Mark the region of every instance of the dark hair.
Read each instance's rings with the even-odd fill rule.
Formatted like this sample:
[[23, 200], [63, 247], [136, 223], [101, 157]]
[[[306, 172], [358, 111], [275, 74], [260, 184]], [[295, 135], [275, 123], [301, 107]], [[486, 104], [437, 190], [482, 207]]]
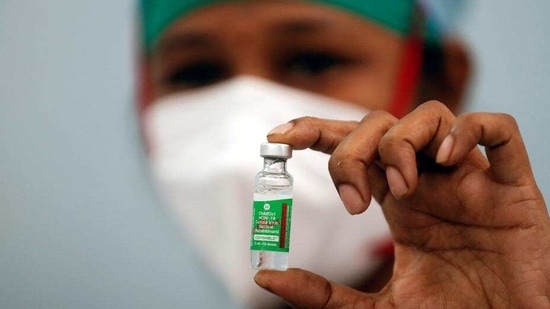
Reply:
[[427, 43], [424, 47], [423, 52], [421, 80], [418, 88], [417, 97], [417, 104], [420, 104], [426, 101], [436, 99], [445, 102], [447, 98], [442, 95], [448, 92], [449, 88], [445, 65], [445, 53], [442, 44], [433, 44]]
[[439, 75], [443, 73], [444, 69], [444, 53], [443, 48], [441, 44], [434, 44], [426, 43], [423, 50], [423, 55], [422, 72], [424, 77], [434, 76], [434, 77]]

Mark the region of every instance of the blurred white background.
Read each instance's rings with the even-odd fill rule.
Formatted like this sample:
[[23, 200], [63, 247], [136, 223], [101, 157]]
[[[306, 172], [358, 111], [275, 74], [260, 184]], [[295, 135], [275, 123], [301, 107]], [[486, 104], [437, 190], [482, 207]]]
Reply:
[[[212, 293], [210, 280], [158, 206], [147, 179], [133, 111], [133, 31], [134, 3], [130, 0], [75, 1], [71, 0], [0, 0], [0, 308], [162, 308], [174, 308], [215, 295], [224, 295], [222, 291]], [[550, 0], [475, 0], [470, 2], [461, 20], [459, 32], [470, 45], [477, 67], [476, 77], [469, 98], [469, 110], [507, 112], [517, 117], [529, 151], [537, 180], [546, 197], [550, 199], [550, 165], [546, 162], [550, 155], [549, 131], [550, 109], [550, 41], [547, 36], [550, 31]], [[212, 308], [219, 308], [212, 297]], [[189, 281], [195, 282], [194, 286], [184, 286]]]

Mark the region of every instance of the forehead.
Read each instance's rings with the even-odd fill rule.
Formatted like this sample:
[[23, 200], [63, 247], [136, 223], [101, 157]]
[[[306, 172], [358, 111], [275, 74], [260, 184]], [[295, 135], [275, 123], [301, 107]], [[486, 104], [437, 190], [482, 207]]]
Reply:
[[[321, 4], [311, 2], [295, 1], [285, 1], [266, 0], [262, 1], [242, 1], [224, 2], [216, 4], [208, 5], [189, 14], [183, 19], [193, 23], [198, 23], [209, 24], [215, 21], [232, 20], [239, 19], [243, 21], [255, 21], [292, 18], [298, 19], [302, 17], [307, 18], [327, 18], [329, 17], [336, 18], [349, 15], [341, 10]], [[205, 16], [213, 17], [215, 15], [218, 20], [205, 20]]]
[[348, 12], [325, 5], [308, 2], [268, 0], [264, 1], [253, 1], [227, 2], [206, 6], [180, 18], [164, 31], [159, 42], [159, 47], [176, 40], [182, 43], [197, 43], [213, 36], [220, 35], [238, 35], [242, 37], [253, 36], [261, 33], [267, 39], [305, 34], [318, 34], [323, 33], [336, 36], [355, 36], [359, 30], [361, 35], [382, 38], [386, 37], [393, 40], [400, 39], [397, 34], [371, 21]]

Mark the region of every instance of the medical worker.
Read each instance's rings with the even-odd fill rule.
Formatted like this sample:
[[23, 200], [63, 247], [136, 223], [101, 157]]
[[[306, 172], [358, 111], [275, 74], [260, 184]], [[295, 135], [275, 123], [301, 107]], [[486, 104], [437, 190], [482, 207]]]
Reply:
[[[278, 300], [253, 285], [248, 259], [253, 177], [262, 165], [257, 151], [267, 132], [270, 141], [289, 143], [297, 149], [309, 148], [330, 154], [332, 158], [313, 151], [297, 152], [288, 167], [295, 180], [290, 265], [314, 271], [334, 282], [376, 291], [390, 276], [388, 241], [394, 239], [396, 254], [393, 277], [381, 294], [362, 294], [304, 271], [259, 272], [255, 282], [299, 307], [342, 307], [354, 302], [365, 306], [425, 304], [432, 307], [466, 304], [496, 306], [504, 304], [522, 304], [528, 296], [545, 305], [546, 288], [539, 284], [548, 278], [548, 218], [542, 197], [535, 185], [517, 127], [509, 115], [469, 114], [456, 118], [470, 69], [467, 53], [461, 43], [444, 39], [447, 24], [437, 16], [435, 7], [423, 2], [395, 0], [379, 1], [324, 0], [314, 1], [196, 1], [145, 0], [142, 7], [144, 42], [142, 97], [145, 135], [158, 188], [193, 239], [204, 260], [230, 289], [235, 300], [250, 307], [278, 306]], [[488, 160], [473, 149], [477, 143], [488, 146]], [[331, 179], [326, 171], [328, 161]]]

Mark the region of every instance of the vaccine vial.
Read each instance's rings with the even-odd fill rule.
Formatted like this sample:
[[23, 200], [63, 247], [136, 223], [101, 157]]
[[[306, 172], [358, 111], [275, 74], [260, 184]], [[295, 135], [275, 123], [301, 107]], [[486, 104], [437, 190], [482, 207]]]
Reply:
[[255, 269], [265, 269], [286, 270], [288, 266], [288, 260], [290, 236], [293, 186], [293, 179], [286, 169], [287, 159], [292, 158], [292, 147], [286, 144], [270, 143], [263, 143], [260, 147], [260, 156], [264, 158], [264, 168], [255, 176], [255, 188], [253, 204], [251, 242], [251, 266]]

